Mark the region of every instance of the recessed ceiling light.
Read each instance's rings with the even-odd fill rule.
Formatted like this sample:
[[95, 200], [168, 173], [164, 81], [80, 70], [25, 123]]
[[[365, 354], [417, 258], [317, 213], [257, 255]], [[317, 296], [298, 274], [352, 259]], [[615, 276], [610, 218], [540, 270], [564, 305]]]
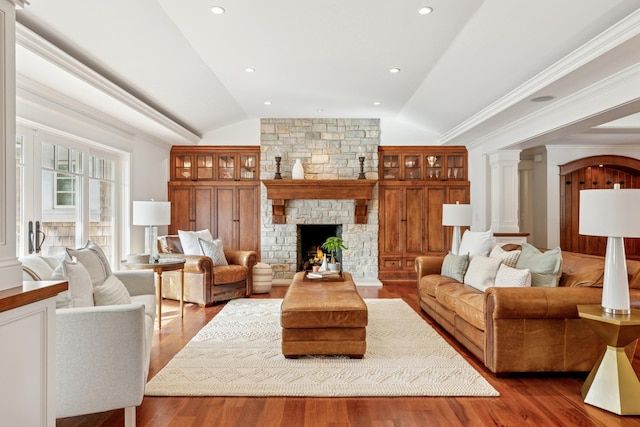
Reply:
[[316, 110], [318, 111], [316, 112], [321, 112], [319, 113], [324, 112], [324, 109], [320, 108]]
[[270, 101], [266, 101], [265, 100], [264, 105], [272, 105], [272, 102]]
[[247, 67], [249, 68], [245, 68], [245, 70], [247, 73], [251, 73], [255, 72], [255, 69], [251, 67]]
[[225, 13], [225, 9], [223, 7], [217, 6], [215, 6], [211, 8], [211, 11], [212, 13], [220, 15]]
[[531, 102], [546, 102], [555, 99], [555, 97], [553, 96], [538, 96], [540, 97], [533, 98], [532, 97]]
[[376, 101], [372, 103], [374, 104], [373, 105], [377, 106], [382, 104], [381, 103], [380, 101]]
[[400, 72], [400, 68], [392, 68], [388, 71], [391, 73], [398, 73]]
[[423, 7], [418, 10], [418, 12], [419, 14], [424, 15], [430, 14], [434, 10], [430, 7]]

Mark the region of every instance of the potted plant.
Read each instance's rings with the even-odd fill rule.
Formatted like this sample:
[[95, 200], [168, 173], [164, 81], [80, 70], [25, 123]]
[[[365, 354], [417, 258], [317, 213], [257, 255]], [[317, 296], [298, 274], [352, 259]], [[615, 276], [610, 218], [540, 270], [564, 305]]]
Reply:
[[342, 238], [336, 236], [332, 236], [327, 238], [325, 242], [321, 246], [331, 257], [329, 264], [328, 263], [329, 270], [337, 271], [339, 269], [336, 260], [337, 254], [340, 250], [349, 248], [344, 245]]

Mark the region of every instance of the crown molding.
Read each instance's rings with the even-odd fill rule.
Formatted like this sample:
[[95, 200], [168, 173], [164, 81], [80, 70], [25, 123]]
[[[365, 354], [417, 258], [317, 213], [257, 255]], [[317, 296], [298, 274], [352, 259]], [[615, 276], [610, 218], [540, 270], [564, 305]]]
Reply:
[[16, 23], [16, 43], [81, 80], [100, 90], [130, 108], [150, 119], [159, 125], [170, 131], [189, 144], [196, 144], [201, 140], [201, 136], [184, 127], [123, 89], [94, 70], [88, 67], [20, 23]]
[[[576, 110], [585, 103], [589, 103], [592, 99], [596, 99], [601, 95], [613, 92], [619, 92], [630, 93], [628, 89], [630, 85], [634, 87], [640, 79], [640, 63], [637, 64], [611, 76], [604, 80], [598, 82], [552, 104], [514, 121], [503, 127], [495, 130], [473, 141], [467, 148], [476, 147], [483, 147], [487, 153], [502, 148], [499, 146], [491, 147], [505, 135], [512, 133], [517, 129], [522, 127], [526, 124], [543, 121], [549, 123], [555, 122], [547, 119], [551, 116], [560, 117], [559, 112], [566, 111], [567, 109]], [[551, 131], [556, 130], [557, 126], [551, 129]]]
[[441, 137], [440, 144], [446, 144], [503, 111], [510, 107], [597, 58], [626, 41], [640, 34], [640, 9], [638, 9], [579, 48], [550, 66], [534, 77], [450, 130]]

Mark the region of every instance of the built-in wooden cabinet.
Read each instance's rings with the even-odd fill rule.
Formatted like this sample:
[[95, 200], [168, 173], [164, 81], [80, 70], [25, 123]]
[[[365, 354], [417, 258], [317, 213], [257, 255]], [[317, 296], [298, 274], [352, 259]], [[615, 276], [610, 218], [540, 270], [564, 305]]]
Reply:
[[225, 180], [229, 181], [246, 180], [258, 180], [259, 166], [259, 151], [252, 147], [212, 147], [202, 146], [200, 147], [174, 147], [171, 151], [171, 162], [170, 180], [175, 181], [200, 181]]
[[467, 153], [465, 147], [381, 147], [380, 155], [379, 180], [414, 181], [467, 181]]
[[470, 203], [470, 186], [467, 180], [467, 156], [465, 147], [379, 147], [380, 170], [379, 192], [379, 280], [415, 280], [415, 257], [424, 254], [445, 253], [450, 249], [452, 229], [442, 226], [442, 205], [446, 203]]
[[172, 147], [170, 159], [171, 165], [171, 180], [168, 185], [172, 221], [169, 227], [169, 234], [177, 234], [178, 230], [196, 230], [209, 229], [214, 237], [222, 239], [224, 248], [260, 251], [260, 214], [259, 147], [180, 147]]

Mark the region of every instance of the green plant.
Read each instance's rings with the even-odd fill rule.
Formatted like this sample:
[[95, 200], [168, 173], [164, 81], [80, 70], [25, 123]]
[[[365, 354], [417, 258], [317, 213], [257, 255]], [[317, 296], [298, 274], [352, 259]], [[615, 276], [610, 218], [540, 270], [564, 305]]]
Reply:
[[328, 237], [322, 245], [322, 249], [328, 252], [331, 256], [331, 263], [335, 263], [335, 258], [340, 250], [349, 248], [344, 245], [343, 239], [339, 237], [333, 236], [332, 237]]

